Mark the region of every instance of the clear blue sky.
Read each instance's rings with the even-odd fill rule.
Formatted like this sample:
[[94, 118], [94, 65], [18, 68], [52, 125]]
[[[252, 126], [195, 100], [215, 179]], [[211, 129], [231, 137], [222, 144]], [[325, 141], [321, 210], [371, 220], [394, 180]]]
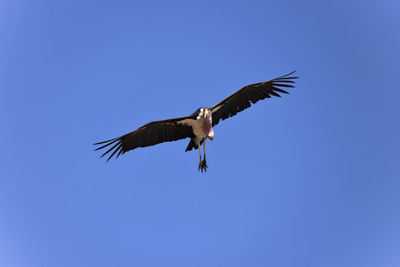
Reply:
[[[2, 149], [0, 163], [0, 266], [10, 267], [151, 266], [226, 266], [383, 267], [400, 266], [400, 103], [400, 21], [398, 1], [88, 1], [16, 1], [0, 1], [0, 113]], [[216, 126], [214, 142], [208, 142], [208, 173], [197, 172], [198, 152], [184, 152], [188, 139], [130, 152], [108, 163], [93, 151], [93, 143], [129, 132], [149, 121], [187, 115], [202, 106], [211, 106], [245, 84], [271, 79], [297, 69], [300, 78], [290, 95], [265, 101]]]

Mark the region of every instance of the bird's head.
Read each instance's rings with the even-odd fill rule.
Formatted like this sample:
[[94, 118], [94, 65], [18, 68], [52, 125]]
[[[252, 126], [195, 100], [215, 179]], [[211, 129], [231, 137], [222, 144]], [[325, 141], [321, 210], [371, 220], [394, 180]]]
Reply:
[[203, 129], [207, 136], [210, 140], [213, 140], [214, 136], [214, 132], [212, 126], [212, 113], [211, 108], [206, 107], [199, 109], [198, 119], [203, 119]]
[[203, 114], [204, 118], [210, 118], [211, 120], [211, 109], [207, 107], [205, 107], [203, 111]]
[[199, 108], [195, 113], [197, 116], [196, 120], [197, 119], [204, 118], [208, 118], [211, 119], [211, 108], [205, 107], [201, 108]]

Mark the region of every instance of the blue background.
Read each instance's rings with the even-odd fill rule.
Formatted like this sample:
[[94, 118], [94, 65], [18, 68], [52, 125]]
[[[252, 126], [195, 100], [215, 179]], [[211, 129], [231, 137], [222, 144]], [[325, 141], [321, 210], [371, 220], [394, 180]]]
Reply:
[[[398, 1], [278, 1], [0, 1], [0, 119], [1, 123], [0, 188], [0, 266], [334, 266], [400, 266], [400, 164], [399, 86], [400, 68], [400, 21]], [[294, 69], [301, 78], [289, 95], [264, 101], [215, 127], [215, 139], [207, 146], [208, 172], [204, 174], [197, 172], [198, 152], [184, 153], [188, 140], [173, 142], [130, 152], [108, 163], [93, 151], [93, 143], [124, 134], [150, 121], [188, 115], [201, 106], [211, 106], [245, 84], [267, 80], [287, 73]]]

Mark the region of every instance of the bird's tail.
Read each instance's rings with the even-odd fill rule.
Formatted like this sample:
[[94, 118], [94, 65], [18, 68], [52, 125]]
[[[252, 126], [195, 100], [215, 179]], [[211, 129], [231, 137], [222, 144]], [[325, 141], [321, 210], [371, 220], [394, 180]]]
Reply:
[[186, 152], [191, 150], [194, 149], [192, 148], [197, 149], [197, 145], [195, 143], [194, 138], [191, 138], [189, 143], [185, 151]]
[[202, 145], [202, 144], [204, 140], [203, 138], [200, 142], [201, 143], [198, 145], [196, 145], [194, 138], [191, 138], [191, 139], [185, 151], [186, 152], [192, 150], [194, 148], [195, 150], [198, 149], [199, 146], [200, 145]]

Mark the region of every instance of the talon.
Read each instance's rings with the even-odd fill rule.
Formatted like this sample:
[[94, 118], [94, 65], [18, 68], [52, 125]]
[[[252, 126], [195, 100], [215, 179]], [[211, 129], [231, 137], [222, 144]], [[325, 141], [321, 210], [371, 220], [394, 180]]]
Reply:
[[203, 169], [204, 171], [205, 172], [206, 172], [208, 167], [205, 159], [204, 161], [203, 159], [202, 164], [202, 169], [201, 167], [203, 173]]

